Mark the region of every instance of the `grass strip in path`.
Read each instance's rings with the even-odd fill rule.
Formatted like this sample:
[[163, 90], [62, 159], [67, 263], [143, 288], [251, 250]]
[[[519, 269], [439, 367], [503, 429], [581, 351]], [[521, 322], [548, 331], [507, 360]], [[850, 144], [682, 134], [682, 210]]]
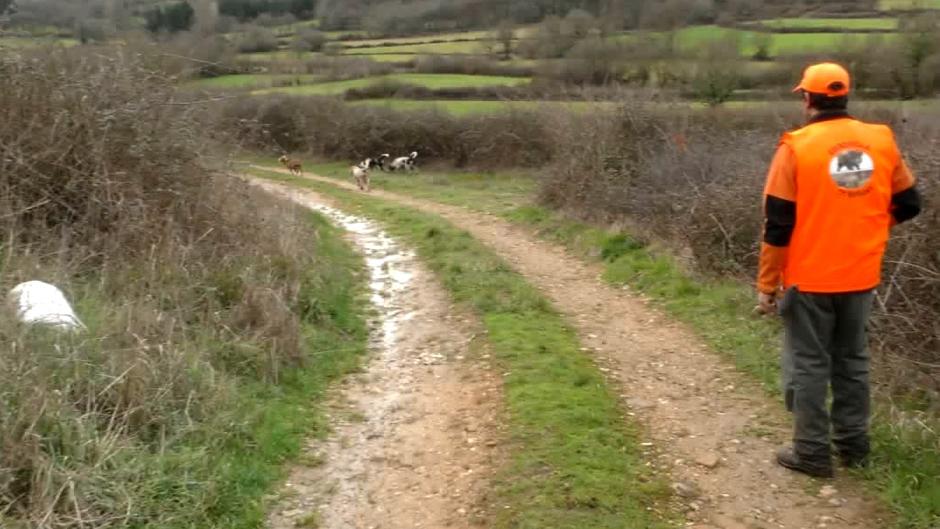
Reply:
[[495, 508], [493, 527], [521, 529], [565, 528], [570, 529], [658, 528], [671, 526], [669, 509], [662, 507], [668, 494], [664, 478], [646, 473], [636, 426], [626, 419], [602, 373], [580, 349], [576, 335], [542, 295], [489, 249], [442, 218], [314, 181], [256, 169], [254, 175], [312, 189], [339, 200], [350, 211], [382, 221], [393, 234], [408, 242], [439, 276], [456, 301], [467, 304], [479, 314], [485, 326], [491, 351], [505, 370], [504, 383], [512, 435], [511, 462], [498, 478], [492, 497]]
[[[753, 317], [754, 295], [749, 287], [733, 280], [706, 279], [688, 274], [666, 251], [657, 251], [624, 233], [576, 221], [542, 207], [527, 204], [534, 186], [519, 174], [447, 172], [426, 171], [416, 175], [376, 174], [377, 188], [494, 214], [535, 230], [539, 237], [559, 244], [585, 259], [603, 262], [605, 281], [618, 286], [629, 286], [666, 309], [671, 315], [691, 326], [713, 349], [733, 360], [737, 368], [759, 380], [772, 396], [779, 395], [779, 360], [781, 327], [776, 319]], [[898, 514], [897, 527], [908, 529], [937, 529], [940, 525], [940, 440], [935, 422], [919, 425], [917, 416], [898, 417], [887, 405], [879, 405], [873, 423], [873, 465], [868, 471], [858, 473]], [[326, 177], [346, 178], [346, 164], [319, 164], [314, 168]]]
[[[646, 295], [678, 319], [690, 325], [713, 349], [731, 357], [737, 368], [760, 380], [766, 389], [774, 395], [779, 395], [780, 324], [776, 319], [754, 317], [751, 310], [755, 303], [751, 289], [737, 281], [704, 279], [688, 273], [665, 252], [657, 252], [622, 232], [615, 232], [573, 220], [538, 206], [523, 206], [502, 215], [514, 222], [534, 228], [541, 237], [561, 244], [583, 258], [603, 261], [605, 280], [615, 285], [628, 286]], [[879, 493], [898, 515], [897, 526], [906, 529], [937, 529], [940, 525], [940, 439], [930, 428], [915, 424], [910, 428], [901, 426], [905, 421], [891, 416], [887, 406], [878, 406], [873, 426], [873, 463], [870, 469], [857, 473]]]

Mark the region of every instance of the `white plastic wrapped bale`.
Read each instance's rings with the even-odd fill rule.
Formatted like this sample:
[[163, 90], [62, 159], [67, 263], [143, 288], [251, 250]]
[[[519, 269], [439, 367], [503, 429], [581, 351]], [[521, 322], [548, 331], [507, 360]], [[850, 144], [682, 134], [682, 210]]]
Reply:
[[22, 323], [45, 325], [66, 330], [78, 330], [84, 328], [84, 324], [79, 320], [65, 296], [56, 286], [40, 281], [29, 281], [16, 285], [10, 292], [10, 300], [17, 313], [17, 316]]

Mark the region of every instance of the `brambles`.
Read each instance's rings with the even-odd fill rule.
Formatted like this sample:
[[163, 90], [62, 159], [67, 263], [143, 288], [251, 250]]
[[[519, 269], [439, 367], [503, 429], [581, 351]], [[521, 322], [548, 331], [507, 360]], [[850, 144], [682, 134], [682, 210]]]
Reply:
[[[615, 112], [574, 115], [561, 113], [554, 119], [553, 162], [544, 172], [540, 193], [543, 202], [592, 220], [626, 222], [646, 237], [666, 241], [700, 274], [754, 280], [761, 221], [760, 196], [769, 160], [780, 133], [799, 124], [798, 113], [780, 115], [771, 109], [723, 110], [686, 114], [627, 104]], [[928, 213], [909, 225], [896, 229], [886, 260], [883, 286], [879, 289], [871, 339], [878, 345], [879, 377], [882, 383], [940, 404], [937, 373], [940, 362], [940, 339], [933, 316], [940, 310], [940, 263], [937, 259], [939, 219]], [[936, 126], [930, 115], [912, 116], [902, 123], [897, 114], [884, 112], [867, 117], [895, 120], [903, 149], [920, 180], [927, 204], [937, 199], [937, 186], [929, 177], [940, 165], [935, 146]]]
[[[178, 100], [172, 83], [146, 68], [141, 57], [116, 54], [76, 57], [71, 51], [44, 54], [43, 61], [7, 58], [0, 61], [0, 110], [6, 118], [0, 134], [0, 222], [3, 232], [0, 284], [4, 290], [23, 280], [44, 279], [64, 289], [89, 330], [73, 336], [20, 327], [9, 317], [0, 318], [0, 506], [3, 522], [60, 527], [213, 527], [213, 516], [227, 516], [250, 509], [247, 499], [275, 475], [267, 468], [290, 443], [257, 440], [276, 433], [261, 429], [261, 409], [292, 390], [292, 374], [310, 364], [313, 335], [300, 329], [316, 324], [316, 341], [331, 337], [340, 317], [350, 320], [348, 303], [332, 292], [331, 263], [317, 254], [320, 241], [306, 218], [270, 197], [207, 167], [207, 142], [201, 107]], [[357, 350], [358, 345], [337, 338], [324, 349]], [[250, 460], [233, 456], [249, 447], [267, 447]], [[311, 381], [320, 376], [327, 356], [321, 355]], [[354, 326], [335, 334], [361, 337]]]

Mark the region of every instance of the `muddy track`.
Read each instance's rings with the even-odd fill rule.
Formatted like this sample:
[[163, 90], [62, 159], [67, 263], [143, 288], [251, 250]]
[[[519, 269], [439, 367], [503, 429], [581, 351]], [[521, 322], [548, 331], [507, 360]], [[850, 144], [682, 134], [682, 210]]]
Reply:
[[256, 185], [322, 213], [349, 233], [351, 240], [364, 255], [369, 275], [371, 303], [376, 312], [369, 344], [373, 354], [361, 374], [350, 376], [335, 390], [328, 409], [332, 432], [327, 440], [310, 440], [299, 465], [294, 467], [267, 521], [270, 529], [313, 527], [325, 529], [486, 528], [487, 510], [484, 500], [491, 473], [500, 459], [499, 424], [501, 399], [499, 378], [469, 348], [477, 329], [472, 318], [455, 310], [441, 286], [413, 255], [379, 229], [375, 223], [345, 214], [329, 206], [329, 201], [308, 191], [293, 190], [278, 184], [255, 181]]
[[[371, 195], [444, 217], [496, 251], [542, 291], [569, 320], [622, 395], [631, 413], [646, 425], [651, 463], [671, 473], [677, 498], [683, 501], [691, 527], [729, 529], [881, 528], [888, 525], [886, 511], [847, 477], [827, 482], [815, 481], [786, 471], [772, 462], [774, 450], [789, 439], [789, 420], [778, 401], [766, 397], [761, 389], [708, 347], [686, 327], [676, 323], [628, 291], [613, 287], [600, 280], [601, 268], [569, 255], [560, 247], [538, 240], [535, 235], [498, 217], [382, 191], [373, 191]], [[353, 190], [353, 184], [316, 176], [308, 178]]]

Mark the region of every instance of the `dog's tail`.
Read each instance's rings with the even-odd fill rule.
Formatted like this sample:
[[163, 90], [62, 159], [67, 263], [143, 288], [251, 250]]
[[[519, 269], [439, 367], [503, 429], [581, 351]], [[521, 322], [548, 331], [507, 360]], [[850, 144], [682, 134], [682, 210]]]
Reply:
[[409, 156], [410, 159], [414, 160], [418, 155], [417, 151], [413, 151], [415, 152], [411, 152]]

